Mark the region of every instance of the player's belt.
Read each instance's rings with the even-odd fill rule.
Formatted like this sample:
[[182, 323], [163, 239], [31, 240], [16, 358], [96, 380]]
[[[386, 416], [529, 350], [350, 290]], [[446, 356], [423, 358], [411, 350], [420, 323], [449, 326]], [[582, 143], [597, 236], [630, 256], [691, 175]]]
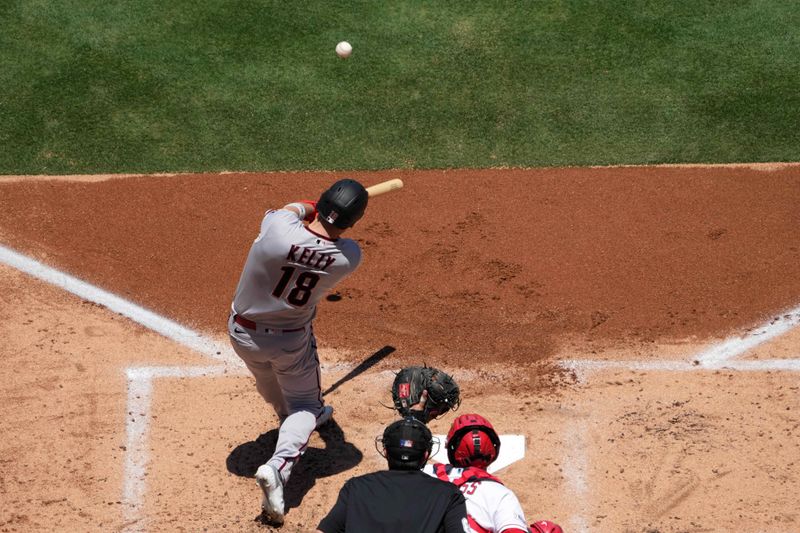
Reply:
[[234, 318], [234, 322], [248, 329], [256, 331], [263, 331], [270, 334], [279, 334], [296, 332], [306, 330], [305, 325], [304, 327], [289, 329], [283, 329], [269, 328], [262, 326], [235, 313]]

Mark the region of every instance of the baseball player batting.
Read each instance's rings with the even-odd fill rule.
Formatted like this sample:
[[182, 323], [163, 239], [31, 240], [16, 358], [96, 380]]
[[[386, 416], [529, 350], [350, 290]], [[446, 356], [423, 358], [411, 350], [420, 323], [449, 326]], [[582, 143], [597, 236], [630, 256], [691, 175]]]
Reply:
[[[361, 250], [355, 241], [340, 236], [363, 216], [371, 193], [356, 181], [346, 179], [335, 182], [316, 202], [308, 200], [288, 204], [281, 209], [267, 211], [261, 223], [260, 232], [250, 248], [233, 300], [227, 328], [233, 348], [254, 376], [257, 390], [274, 409], [281, 422], [276, 448], [272, 457], [256, 471], [256, 480], [263, 492], [262, 506], [264, 519], [276, 524], [283, 524], [285, 512], [283, 490], [294, 465], [304, 452], [312, 432], [331, 418], [334, 408], [324, 405], [321, 392], [320, 369], [315, 338], [312, 327], [317, 304], [326, 293], [355, 270], [361, 261]], [[387, 192], [398, 184], [379, 186], [378, 193]]]

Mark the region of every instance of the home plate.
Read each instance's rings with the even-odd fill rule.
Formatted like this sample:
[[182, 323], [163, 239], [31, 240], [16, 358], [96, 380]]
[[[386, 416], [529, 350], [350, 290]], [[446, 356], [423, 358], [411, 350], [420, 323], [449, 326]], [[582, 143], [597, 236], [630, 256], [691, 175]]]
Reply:
[[[501, 443], [499, 457], [486, 469], [490, 473], [494, 473], [525, 457], [525, 435], [506, 434], [499, 436]], [[440, 444], [435, 454], [431, 458], [432, 462], [448, 463], [447, 451], [445, 445], [446, 435], [434, 435]], [[425, 469], [429, 469], [432, 465], [427, 465]]]

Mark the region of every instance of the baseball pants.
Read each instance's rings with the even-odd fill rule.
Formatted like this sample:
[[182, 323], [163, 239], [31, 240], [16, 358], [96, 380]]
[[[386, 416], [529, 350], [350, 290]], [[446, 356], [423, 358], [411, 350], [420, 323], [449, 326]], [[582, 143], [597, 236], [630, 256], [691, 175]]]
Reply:
[[262, 333], [244, 327], [234, 322], [231, 315], [228, 323], [229, 335], [232, 347], [254, 376], [257, 389], [266, 402], [272, 406], [281, 421], [275, 452], [268, 462], [278, 469], [284, 482], [288, 481], [293, 465], [305, 451], [310, 436], [316, 427], [317, 417], [321, 414], [324, 404], [321, 393], [320, 369], [315, 338], [310, 326], [301, 331], [285, 333]]

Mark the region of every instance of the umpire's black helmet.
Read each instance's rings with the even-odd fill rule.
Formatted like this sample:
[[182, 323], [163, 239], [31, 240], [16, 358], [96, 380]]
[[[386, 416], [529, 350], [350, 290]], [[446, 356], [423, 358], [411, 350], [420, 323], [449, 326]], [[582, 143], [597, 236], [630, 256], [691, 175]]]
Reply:
[[326, 191], [322, 194], [317, 204], [317, 208], [320, 218], [340, 229], [348, 228], [355, 224], [363, 215], [367, 206], [369, 195], [363, 185], [353, 179], [343, 179], [335, 183]]
[[408, 417], [391, 424], [385, 429], [382, 440], [389, 466], [393, 470], [417, 470], [422, 468], [431, 454], [433, 443], [432, 434], [426, 425], [412, 417]]

